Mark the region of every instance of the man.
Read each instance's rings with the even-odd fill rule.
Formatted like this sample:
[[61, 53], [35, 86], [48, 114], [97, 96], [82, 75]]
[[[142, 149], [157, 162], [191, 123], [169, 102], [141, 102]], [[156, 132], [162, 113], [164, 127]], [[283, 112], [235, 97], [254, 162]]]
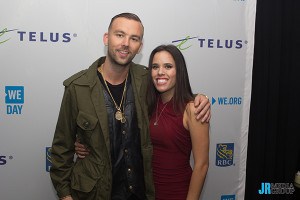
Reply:
[[[153, 150], [149, 133], [147, 108], [145, 98], [147, 71], [145, 67], [133, 63], [132, 59], [141, 51], [144, 28], [138, 16], [130, 13], [123, 13], [112, 18], [108, 31], [103, 38], [104, 43], [108, 48], [107, 56], [101, 58], [95, 62], [87, 69], [76, 74], [64, 81], [65, 91], [60, 111], [52, 146], [52, 166], [50, 170], [50, 175], [54, 186], [60, 199], [69, 200], [75, 199], [94, 200], [128, 200], [134, 200], [155, 199], [151, 162]], [[74, 164], [74, 145], [76, 138], [89, 147], [90, 155], [84, 159], [77, 159]], [[206, 113], [206, 120], [210, 119], [209, 103], [205, 96], [198, 95], [202, 102], [201, 108], [206, 107], [198, 117]]]

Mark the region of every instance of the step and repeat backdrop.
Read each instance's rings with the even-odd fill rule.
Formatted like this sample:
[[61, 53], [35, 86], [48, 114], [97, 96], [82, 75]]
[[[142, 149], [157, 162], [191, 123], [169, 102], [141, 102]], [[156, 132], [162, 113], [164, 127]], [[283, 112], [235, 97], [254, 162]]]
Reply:
[[90, 66], [98, 58], [106, 54], [106, 48], [103, 43], [103, 35], [107, 30], [111, 17], [123, 12], [131, 12], [140, 16], [145, 28], [143, 51], [135, 57], [134, 62], [147, 65], [150, 52], [159, 44], [175, 44], [185, 56], [193, 92], [207, 94], [211, 103], [212, 118], [210, 124], [210, 165], [201, 199], [218, 200], [244, 200], [248, 125], [248, 119], [250, 103], [256, 0], [250, 0], [151, 0], [110, 1], [88, 0], [51, 0], [12, 0], [1, 1], [0, 16], [0, 119], [0, 199], [6, 200], [25, 199], [40, 199], [55, 200], [57, 197], [49, 176], [51, 145], [64, 89], [62, 82], [71, 75]]

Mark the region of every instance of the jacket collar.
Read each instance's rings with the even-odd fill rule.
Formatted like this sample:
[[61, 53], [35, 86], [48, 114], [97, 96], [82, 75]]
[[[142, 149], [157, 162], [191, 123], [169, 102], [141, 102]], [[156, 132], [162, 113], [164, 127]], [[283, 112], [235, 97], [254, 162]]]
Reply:
[[97, 72], [99, 64], [101, 65], [105, 61], [105, 57], [102, 57], [98, 59], [86, 70], [86, 72], [83, 77], [74, 81], [74, 84], [79, 85], [85, 86], [89, 86], [90, 88], [94, 87], [97, 82], [98, 77]]
[[[78, 79], [74, 81], [75, 84], [80, 85], [87, 85], [91, 88], [97, 83], [98, 77], [97, 73], [98, 67], [99, 66], [100, 66], [105, 62], [105, 58], [107, 57], [101, 57], [92, 64], [88, 69], [85, 74], [85, 78]], [[134, 80], [135, 83], [138, 90], [138, 92], [140, 88], [143, 80], [145, 78], [147, 78], [147, 68], [141, 65], [138, 65], [132, 62], [130, 68], [130, 72], [132, 80]]]

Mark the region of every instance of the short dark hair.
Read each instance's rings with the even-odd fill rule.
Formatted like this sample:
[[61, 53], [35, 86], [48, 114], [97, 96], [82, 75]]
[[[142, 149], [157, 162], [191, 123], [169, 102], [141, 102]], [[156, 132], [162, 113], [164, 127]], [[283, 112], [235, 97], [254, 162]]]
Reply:
[[176, 114], [179, 110], [183, 114], [184, 109], [187, 102], [193, 100], [193, 95], [190, 84], [186, 65], [184, 57], [181, 52], [176, 46], [172, 45], [160, 45], [153, 50], [150, 56], [149, 61], [149, 69], [147, 87], [147, 92], [146, 97], [148, 108], [149, 117], [151, 116], [156, 108], [157, 95], [159, 94], [154, 85], [151, 74], [152, 68], [153, 59], [156, 53], [163, 51], [170, 53], [173, 58], [175, 62], [176, 68], [176, 77], [175, 90], [173, 98], [173, 109]]
[[123, 17], [124, 18], [132, 20], [139, 22], [140, 22], [141, 26], [142, 24], [143, 31], [144, 33], [144, 27], [141, 20], [140, 19], [137, 15], [132, 13], [127, 13], [127, 12], [125, 13], [121, 13], [117, 15], [112, 18], [109, 25], [108, 29], [109, 31], [111, 27], [113, 22], [115, 19]]

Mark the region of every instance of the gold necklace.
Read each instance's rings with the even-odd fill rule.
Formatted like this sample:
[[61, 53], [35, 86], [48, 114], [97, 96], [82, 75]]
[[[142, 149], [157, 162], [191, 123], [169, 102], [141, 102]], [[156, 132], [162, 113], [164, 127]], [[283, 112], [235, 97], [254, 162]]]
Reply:
[[158, 125], [158, 121], [163, 111], [166, 107], [169, 102], [166, 103], [159, 115], [158, 117], [158, 103], [159, 99], [157, 99], [157, 103], [156, 114], [156, 122], [155, 120], [154, 125], [157, 126]]
[[103, 63], [100, 67], [99, 72], [100, 72], [102, 76], [106, 87], [114, 103], [117, 110], [116, 114], [115, 112], [115, 117], [117, 120], [121, 120], [122, 123], [125, 123], [126, 121], [126, 117], [125, 119], [124, 112], [125, 107], [123, 104], [123, 113], [121, 110], [122, 105], [125, 96], [126, 87], [128, 75], [128, 72], [126, 76], [125, 84], [122, 97], [120, 104], [120, 106], [117, 105], [112, 95], [106, 82], [105, 78], [103, 74]]

